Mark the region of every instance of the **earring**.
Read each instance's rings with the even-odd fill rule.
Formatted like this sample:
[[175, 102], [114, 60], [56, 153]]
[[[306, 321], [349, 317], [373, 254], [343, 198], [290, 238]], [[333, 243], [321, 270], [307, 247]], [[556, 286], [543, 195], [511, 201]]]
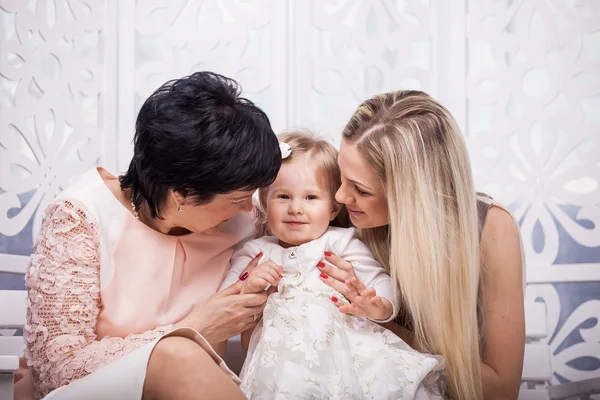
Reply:
[[183, 205], [179, 205], [177, 211], [179, 212], [183, 211], [184, 207]]

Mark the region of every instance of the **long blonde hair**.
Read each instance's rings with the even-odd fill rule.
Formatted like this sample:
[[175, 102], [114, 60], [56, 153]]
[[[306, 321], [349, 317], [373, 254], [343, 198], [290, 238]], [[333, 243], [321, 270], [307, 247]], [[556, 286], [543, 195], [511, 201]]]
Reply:
[[403, 307], [412, 327], [419, 347], [424, 351], [445, 356], [451, 397], [461, 399], [479, 399], [483, 397], [481, 377], [478, 308], [480, 281], [480, 268], [476, 198], [470, 164], [465, 143], [453, 118], [447, 110], [427, 94], [417, 91], [400, 91], [378, 95], [361, 104], [344, 129], [343, 141], [357, 145], [360, 152], [384, 184], [389, 210], [389, 226], [361, 230], [362, 237], [380, 263], [387, 267], [403, 298]]

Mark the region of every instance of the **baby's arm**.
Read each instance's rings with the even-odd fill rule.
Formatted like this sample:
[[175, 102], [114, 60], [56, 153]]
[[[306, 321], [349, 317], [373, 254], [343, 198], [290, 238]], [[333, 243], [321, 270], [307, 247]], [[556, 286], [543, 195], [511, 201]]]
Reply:
[[247, 243], [239, 250], [233, 254], [231, 261], [231, 267], [222, 284], [220, 290], [222, 290], [232, 284], [239, 279], [244, 281], [240, 294], [259, 293], [270, 287], [276, 287], [281, 277], [282, 267], [277, 265], [270, 261], [265, 261], [262, 257], [257, 266], [247, 273], [242, 273], [253, 258], [262, 255], [261, 240], [257, 239]]
[[[398, 297], [393, 288], [394, 285], [390, 276], [386, 271], [376, 260], [366, 245], [358, 239], [354, 237], [349, 240], [344, 248], [338, 255], [343, 259], [351, 263], [357, 279], [365, 285], [368, 289], [364, 293], [369, 297], [379, 297], [381, 300], [381, 304], [386, 310], [385, 317], [375, 322], [388, 322], [394, 319], [398, 313], [399, 305]], [[374, 299], [374, 304], [380, 304], [378, 299]]]
[[[230, 267], [220, 286], [219, 291], [223, 290], [242, 278], [241, 274], [253, 258], [257, 256], [261, 252], [260, 248], [259, 240], [253, 240], [244, 244], [241, 249], [235, 251], [230, 260]], [[213, 345], [219, 355], [223, 356], [225, 352], [226, 342]], [[244, 347], [244, 340], [248, 341], [245, 332], [242, 332], [241, 336], [242, 344], [246, 351], [247, 345]]]
[[218, 291], [220, 291], [228, 287], [234, 283], [239, 279], [243, 279], [241, 275], [252, 259], [262, 252], [260, 248], [260, 240], [253, 240], [248, 242], [231, 256], [230, 267]]
[[[248, 273], [242, 273], [246, 268], [252, 259], [262, 255], [262, 247], [266, 244], [260, 238], [247, 243], [239, 250], [234, 253], [231, 260], [231, 266], [219, 290], [222, 290], [232, 284], [238, 279], [245, 280], [240, 293], [258, 293], [265, 290], [270, 285], [275, 288], [281, 278], [282, 267], [276, 265], [270, 261], [264, 261], [264, 257], [261, 257], [260, 264], [255, 267]], [[254, 328], [241, 333], [241, 339], [242, 347], [247, 351], [250, 338]]]

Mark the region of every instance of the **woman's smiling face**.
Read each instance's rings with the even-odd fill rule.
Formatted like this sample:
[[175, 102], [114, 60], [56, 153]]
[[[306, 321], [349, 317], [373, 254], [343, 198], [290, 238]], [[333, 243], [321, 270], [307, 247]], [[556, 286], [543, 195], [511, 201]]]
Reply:
[[335, 196], [336, 200], [346, 206], [352, 222], [357, 228], [365, 229], [387, 225], [389, 221], [388, 204], [383, 184], [372, 168], [366, 161], [355, 144], [352, 144], [342, 141], [338, 157], [338, 163], [341, 170], [341, 186]]

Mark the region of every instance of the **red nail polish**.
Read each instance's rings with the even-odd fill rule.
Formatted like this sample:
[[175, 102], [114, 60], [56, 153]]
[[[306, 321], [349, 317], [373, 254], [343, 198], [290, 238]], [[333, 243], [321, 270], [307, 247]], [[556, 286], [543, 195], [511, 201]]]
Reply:
[[248, 275], [249, 275], [248, 272], [244, 272], [240, 277], [239, 279], [243, 281], [247, 279]]
[[328, 251], [324, 251], [324, 255], [328, 257], [333, 255], [332, 254], [332, 253]]
[[331, 299], [333, 302], [338, 302], [338, 298], [336, 296], [332, 296]]
[[328, 278], [328, 275], [324, 273], [322, 273], [320, 274], [321, 278], [326, 279]]
[[284, 277], [280, 274], [279, 277], [280, 279]]
[[263, 254], [263, 252], [262, 251], [258, 253], [255, 257], [256, 258], [258, 258], [262, 256]]
[[318, 262], [317, 267], [321, 268], [325, 267], [325, 264], [322, 262]]

